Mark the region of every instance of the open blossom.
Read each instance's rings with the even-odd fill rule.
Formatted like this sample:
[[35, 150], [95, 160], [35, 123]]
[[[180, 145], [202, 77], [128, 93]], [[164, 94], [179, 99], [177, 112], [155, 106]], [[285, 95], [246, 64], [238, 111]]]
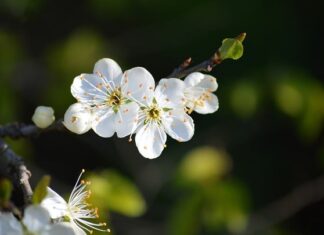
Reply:
[[10, 213], [4, 213], [0, 214], [0, 234], [7, 235], [27, 235], [31, 234], [36, 235], [75, 235], [73, 229], [68, 225], [64, 223], [51, 224], [50, 216], [47, 210], [40, 206], [31, 205], [26, 208], [24, 212], [24, 217], [22, 221], [23, 225]]
[[218, 101], [217, 96], [212, 93], [217, 90], [218, 85], [215, 77], [205, 74], [199, 72], [195, 72], [190, 74], [185, 78], [184, 82], [186, 85], [184, 92], [185, 97], [187, 101], [186, 105], [190, 114], [192, 111], [196, 111], [197, 113], [204, 114], [212, 113], [218, 110], [219, 105]]
[[86, 235], [86, 231], [91, 233], [95, 230], [105, 232], [110, 232], [110, 229], [104, 229], [101, 227], [106, 226], [106, 223], [96, 223], [91, 220], [99, 218], [97, 208], [89, 208], [88, 198], [90, 197], [91, 192], [86, 189], [88, 182], [80, 180], [82, 175], [85, 171], [83, 169], [73, 189], [67, 202], [58, 194], [56, 192], [49, 188], [48, 189], [47, 195], [43, 201], [42, 201], [41, 205], [48, 210], [52, 219], [63, 219], [68, 221], [71, 225], [76, 235]]
[[[82, 74], [74, 79], [71, 89], [72, 95], [77, 99], [79, 103], [85, 104], [91, 107], [93, 117], [92, 124], [92, 128], [100, 137], [111, 137], [116, 132], [118, 137], [124, 137], [130, 134], [133, 128], [135, 119], [137, 118], [139, 107], [137, 103], [133, 102], [126, 97], [126, 92], [130, 92], [139, 96], [145, 96], [145, 89], [139, 89], [136, 87], [129, 87], [126, 80], [122, 81], [122, 71], [118, 64], [114, 60], [108, 59], [100, 59], [95, 65], [93, 74]], [[138, 80], [139, 78], [130, 77], [130, 79]], [[145, 76], [140, 79], [145, 83]]]
[[[128, 83], [128, 87], [140, 89], [147, 88], [144, 96], [139, 96], [138, 93], [134, 93], [130, 90], [126, 92], [128, 98], [138, 103], [140, 107], [140, 113], [136, 121], [136, 125], [132, 132], [132, 133], [136, 133], [135, 142], [139, 151], [144, 157], [152, 159], [158, 157], [166, 146], [166, 133], [175, 139], [181, 142], [190, 140], [192, 138], [194, 131], [194, 124], [192, 119], [184, 110], [184, 103], [185, 101], [183, 91], [185, 84], [180, 79], [162, 79], [154, 91], [155, 83], [153, 77], [147, 70], [140, 68], [135, 68], [125, 72], [123, 78]], [[130, 78], [137, 77], [137, 80]], [[144, 76], [146, 80], [141, 80]]]

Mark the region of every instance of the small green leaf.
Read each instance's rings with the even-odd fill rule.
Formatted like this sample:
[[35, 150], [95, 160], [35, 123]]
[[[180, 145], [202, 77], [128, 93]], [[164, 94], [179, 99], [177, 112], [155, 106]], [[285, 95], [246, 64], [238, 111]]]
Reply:
[[230, 59], [236, 60], [240, 58], [243, 54], [244, 49], [242, 43], [245, 38], [246, 34], [244, 33], [242, 34], [241, 34], [236, 38], [227, 38], [223, 40], [221, 47], [220, 47], [218, 53], [219, 51], [220, 58], [221, 60]]
[[10, 200], [12, 189], [12, 185], [10, 181], [6, 179], [0, 179], [0, 206], [4, 205]]
[[35, 191], [33, 195], [33, 199], [32, 200], [34, 204], [38, 204], [46, 197], [47, 193], [47, 187], [49, 186], [50, 180], [51, 179], [50, 176], [46, 175], [42, 177], [42, 178], [37, 185], [35, 189]]

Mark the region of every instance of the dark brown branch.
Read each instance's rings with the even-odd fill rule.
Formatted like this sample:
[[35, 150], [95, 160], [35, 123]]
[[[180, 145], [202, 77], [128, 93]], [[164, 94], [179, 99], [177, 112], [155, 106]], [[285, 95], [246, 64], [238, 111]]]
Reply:
[[57, 130], [57, 131], [61, 131], [65, 130], [65, 128], [62, 122], [62, 119], [60, 119], [47, 128], [42, 129], [32, 124], [15, 123], [7, 124], [3, 126], [0, 126], [0, 137], [5, 138], [3, 137], [8, 137], [16, 139], [17, 138], [31, 137], [35, 137], [42, 133]]
[[[10, 179], [13, 184], [14, 188], [14, 198], [15, 204], [19, 207], [23, 207], [31, 203], [33, 192], [31, 187], [29, 183], [29, 179], [32, 175], [25, 165], [21, 157], [15, 154], [0, 137], [0, 176]], [[24, 200], [19, 200], [22, 198]], [[20, 202], [23, 201], [23, 205], [22, 202]]]
[[204, 61], [199, 64], [192, 67], [189, 67], [189, 66], [191, 62], [191, 58], [190, 58], [186, 60], [179, 66], [175, 69], [174, 70], [171, 74], [166, 77], [169, 78], [182, 78], [194, 72], [211, 72], [214, 67], [222, 62], [222, 60], [221, 60], [218, 52], [215, 52], [210, 58]]
[[324, 199], [324, 176], [322, 176], [317, 179], [304, 184], [305, 185], [300, 186], [295, 189], [289, 194], [256, 213], [251, 216], [247, 226], [245, 230], [238, 234], [260, 234], [260, 232], [265, 230], [289, 218], [301, 210], [309, 205], [320, 201]]

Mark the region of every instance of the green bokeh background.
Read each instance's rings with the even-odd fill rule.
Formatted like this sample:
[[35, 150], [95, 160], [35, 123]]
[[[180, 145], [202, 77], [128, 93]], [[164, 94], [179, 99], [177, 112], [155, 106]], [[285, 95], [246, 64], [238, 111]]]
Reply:
[[[160, 158], [153, 160], [144, 159], [138, 152], [134, 144], [125, 139], [103, 139], [90, 132], [81, 136], [63, 133], [47, 133], [36, 139], [12, 141], [6, 140], [17, 153], [25, 157], [27, 164], [33, 173], [33, 186], [45, 172], [52, 175], [52, 187], [62, 194], [68, 194], [82, 168], [87, 169], [88, 178], [92, 180], [93, 203], [99, 205], [103, 219], [107, 218], [113, 234], [128, 235], [154, 235], [238, 234], [243, 231], [250, 215], [291, 192], [294, 188], [323, 174], [324, 159], [323, 130], [324, 104], [323, 73], [323, 31], [322, 20], [323, 4], [319, 1], [268, 1], [180, 0], [176, 1], [86, 0], [73, 1], [25, 0], [0, 0], [0, 124], [16, 121], [30, 123], [34, 109], [39, 105], [53, 106], [57, 118], [62, 117], [69, 105], [75, 102], [70, 93], [70, 86], [74, 77], [82, 73], [90, 73], [96, 60], [105, 57], [114, 58], [124, 70], [137, 66], [147, 67], [157, 81], [167, 75], [186, 58], [192, 57], [194, 64], [206, 59], [219, 47], [223, 38], [234, 37], [242, 32], [247, 32], [244, 55], [239, 61], [226, 61], [211, 72], [218, 79], [220, 108], [214, 115], [193, 115], [196, 127], [194, 138], [189, 142], [180, 144], [169, 138], [167, 147]], [[324, 201], [305, 207], [287, 219], [255, 234], [280, 235], [323, 234]]]

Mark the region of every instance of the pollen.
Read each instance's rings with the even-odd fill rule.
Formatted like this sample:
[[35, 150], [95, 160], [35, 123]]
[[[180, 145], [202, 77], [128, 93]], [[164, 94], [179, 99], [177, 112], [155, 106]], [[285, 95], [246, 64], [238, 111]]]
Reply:
[[72, 116], [71, 121], [73, 123], [75, 123], [76, 122], [78, 118], [76, 116]]

